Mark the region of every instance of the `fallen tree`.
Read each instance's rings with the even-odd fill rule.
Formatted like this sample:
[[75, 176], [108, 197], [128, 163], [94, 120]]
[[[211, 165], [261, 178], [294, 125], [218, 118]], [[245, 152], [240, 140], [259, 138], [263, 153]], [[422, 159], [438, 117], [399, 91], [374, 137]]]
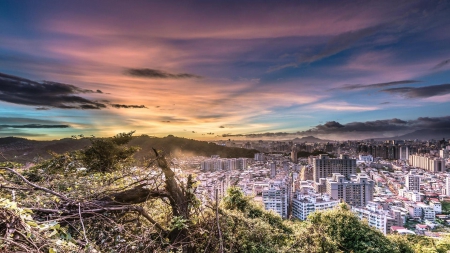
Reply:
[[[184, 226], [175, 226], [172, 228], [166, 228], [148, 214], [144, 207], [138, 205], [151, 200], [160, 199], [169, 203], [172, 212], [171, 216], [176, 218], [179, 221], [189, 222], [194, 194], [192, 177], [188, 176], [186, 183], [182, 185], [178, 182], [165, 157], [154, 150], [155, 154], [155, 158], [153, 161], [162, 172], [164, 183], [164, 189], [153, 189], [149, 183], [143, 183], [125, 190], [111, 193], [99, 199], [86, 200], [74, 199], [56, 191], [41, 186], [35, 183], [31, 182], [22, 175], [11, 168], [5, 167], [0, 167], [0, 170], [10, 173], [19, 178], [27, 187], [1, 186], [20, 191], [41, 191], [58, 198], [57, 204], [53, 208], [33, 207], [28, 208], [33, 211], [36, 220], [49, 222], [54, 221], [65, 225], [73, 221], [78, 221], [82, 225], [82, 220], [100, 215], [115, 215], [114, 221], [119, 217], [132, 216], [142, 217], [151, 224], [158, 233], [156, 237], [163, 241], [168, 240], [167, 244], [169, 248], [179, 248], [186, 252], [193, 252], [194, 248], [191, 243], [192, 239], [189, 235], [188, 224]], [[85, 244], [90, 243], [84, 233]]]

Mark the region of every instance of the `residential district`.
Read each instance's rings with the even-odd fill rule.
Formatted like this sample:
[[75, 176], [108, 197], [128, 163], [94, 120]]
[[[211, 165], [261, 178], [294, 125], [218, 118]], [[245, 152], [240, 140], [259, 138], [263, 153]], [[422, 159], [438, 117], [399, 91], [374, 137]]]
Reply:
[[392, 140], [383, 142], [372, 140], [365, 141], [323, 142], [310, 143], [289, 141], [223, 142], [217, 142], [218, 145], [235, 146], [260, 150], [253, 158], [194, 157], [182, 162], [194, 168], [198, 168], [197, 176], [198, 186], [197, 191], [198, 197], [205, 201], [220, 199], [226, 194], [226, 190], [233, 185], [239, 187], [244, 193], [263, 205], [266, 210], [271, 210], [284, 218], [305, 220], [311, 212], [333, 208], [341, 202], [347, 203], [358, 216], [383, 233], [420, 234], [435, 237], [439, 237], [450, 232], [450, 173], [449, 155], [450, 145], [449, 140], [407, 141]]

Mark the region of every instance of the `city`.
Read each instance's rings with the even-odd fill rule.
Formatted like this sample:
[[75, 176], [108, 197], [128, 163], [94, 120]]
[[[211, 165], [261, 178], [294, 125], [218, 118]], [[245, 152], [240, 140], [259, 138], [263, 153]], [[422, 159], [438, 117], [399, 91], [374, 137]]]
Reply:
[[[237, 186], [248, 196], [263, 205], [266, 210], [272, 210], [284, 219], [293, 218], [305, 220], [311, 212], [333, 208], [341, 202], [349, 204], [357, 215], [385, 234], [392, 233], [413, 233], [436, 237], [440, 236], [441, 232], [450, 233], [450, 177], [448, 173], [450, 166], [449, 154], [450, 144], [446, 139], [425, 141], [401, 141], [397, 140], [383, 141], [349, 141], [330, 143], [299, 143], [278, 141], [232, 142], [217, 142], [221, 145], [238, 146], [257, 149], [265, 152], [255, 154], [254, 159], [242, 158], [222, 158], [215, 156], [208, 158], [199, 158], [191, 162], [201, 168], [197, 178], [200, 183], [196, 193], [203, 198], [222, 198], [230, 186]], [[315, 152], [324, 153], [315, 156], [297, 157], [298, 152]]]

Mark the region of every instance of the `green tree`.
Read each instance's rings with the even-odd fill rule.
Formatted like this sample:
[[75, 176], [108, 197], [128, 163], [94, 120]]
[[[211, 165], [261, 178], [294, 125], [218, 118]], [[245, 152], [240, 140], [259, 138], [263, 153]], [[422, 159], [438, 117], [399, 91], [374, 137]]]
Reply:
[[123, 166], [132, 164], [133, 160], [133, 154], [139, 150], [137, 147], [129, 147], [125, 145], [132, 140], [133, 131], [128, 133], [121, 133], [111, 138], [102, 138], [98, 139], [92, 138], [91, 141], [91, 146], [82, 152], [82, 160], [87, 167], [90, 171], [109, 172], [116, 170]]
[[321, 212], [315, 212], [310, 215], [307, 220], [307, 224], [304, 229], [303, 234], [298, 243], [301, 247], [305, 248], [309, 247], [312, 252], [375, 252], [379, 253], [386, 252], [395, 252], [395, 245], [390, 241], [379, 231], [369, 226], [366, 222], [360, 221], [358, 217], [350, 210], [346, 204], [340, 204], [337, 208]]

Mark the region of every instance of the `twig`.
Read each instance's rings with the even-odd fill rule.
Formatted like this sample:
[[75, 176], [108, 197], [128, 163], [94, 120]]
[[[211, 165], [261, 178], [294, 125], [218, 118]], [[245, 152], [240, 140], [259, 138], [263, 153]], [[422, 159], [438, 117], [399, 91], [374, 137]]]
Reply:
[[216, 218], [218, 230], [219, 238], [219, 244], [220, 242], [219, 248], [220, 246], [219, 251], [221, 253], [223, 253], [223, 241], [222, 234], [219, 221], [218, 210], [218, 190], [216, 187], [215, 192], [216, 197], [215, 195], [216, 204]]
[[81, 213], [81, 207], [79, 202], [78, 205], [78, 209], [81, 225], [82, 225], [84, 238], [86, 242], [86, 244], [89, 244], [89, 242], [86, 236], [85, 226], [84, 225]]
[[70, 199], [69, 199], [65, 196], [61, 194], [51, 190], [44, 187], [42, 187], [33, 183], [32, 183], [29, 181], [23, 176], [21, 174], [10, 168], [4, 167], [0, 167], [0, 170], [5, 170], [17, 176], [23, 181], [34, 188], [38, 189], [56, 196], [66, 201], [70, 202]]

